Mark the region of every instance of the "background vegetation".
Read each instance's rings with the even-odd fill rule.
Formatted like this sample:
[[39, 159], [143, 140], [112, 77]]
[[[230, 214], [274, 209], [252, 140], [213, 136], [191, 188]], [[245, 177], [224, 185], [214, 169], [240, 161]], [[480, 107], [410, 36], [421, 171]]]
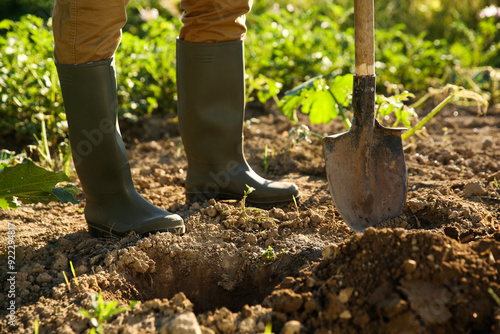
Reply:
[[[376, 2], [376, 65], [378, 92], [389, 94], [410, 91], [419, 97], [432, 87], [439, 88], [449, 83], [463, 86], [480, 94], [493, 103], [499, 98], [500, 66], [500, 13], [498, 0], [385, 0]], [[337, 76], [353, 72], [354, 55], [353, 0], [270, 1], [255, 0], [252, 13], [246, 18], [249, 29], [246, 42], [248, 100], [264, 101], [272, 97], [281, 98], [285, 92], [314, 77], [322, 75], [327, 83]], [[45, 145], [53, 150], [66, 140], [66, 121], [56, 72], [52, 57], [53, 47], [50, 15], [54, 0], [3, 0], [0, 6], [0, 41], [0, 135], [5, 141], [39, 144], [45, 136]], [[175, 39], [182, 24], [177, 2], [166, 0], [132, 0], [128, 9], [129, 21], [124, 30], [122, 43], [116, 55], [118, 76], [120, 116], [131, 120], [153, 113], [174, 113], [176, 106], [175, 68]]]

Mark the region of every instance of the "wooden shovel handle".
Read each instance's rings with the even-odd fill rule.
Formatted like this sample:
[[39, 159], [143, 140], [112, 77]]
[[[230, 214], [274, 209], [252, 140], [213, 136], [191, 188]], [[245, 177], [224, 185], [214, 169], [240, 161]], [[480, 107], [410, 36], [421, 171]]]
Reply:
[[354, 3], [355, 41], [355, 74], [358, 76], [368, 76], [375, 75], [375, 70], [374, 66], [375, 60], [374, 31], [374, 0], [355, 0]]

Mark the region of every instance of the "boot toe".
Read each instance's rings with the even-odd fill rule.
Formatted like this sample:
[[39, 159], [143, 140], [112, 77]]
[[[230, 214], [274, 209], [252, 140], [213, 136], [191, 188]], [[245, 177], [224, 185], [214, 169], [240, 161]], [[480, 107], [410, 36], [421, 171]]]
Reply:
[[248, 196], [248, 202], [252, 203], [261, 204], [275, 204], [277, 205], [291, 203], [300, 199], [300, 192], [297, 186], [293, 183], [288, 182], [284, 182], [268, 181], [266, 184], [254, 187], [256, 189]]
[[185, 226], [182, 217], [176, 214], [171, 213], [153, 205], [147, 201], [135, 191], [131, 191], [126, 196], [123, 194], [115, 194], [115, 196], [108, 196], [106, 202], [101, 201], [99, 204], [87, 201], [87, 205], [85, 209], [85, 215], [91, 232], [100, 231], [107, 235], [111, 234], [118, 236], [128, 235], [132, 231], [140, 235], [148, 235], [149, 233], [164, 232], [168, 232], [176, 234], [181, 234], [185, 233]]
[[185, 226], [182, 219], [179, 215], [167, 213], [166, 215], [153, 218], [139, 222], [137, 220], [125, 222], [123, 220], [119, 223], [110, 225], [108, 224], [98, 223], [88, 220], [87, 221], [89, 228], [89, 232], [94, 236], [99, 236], [99, 237], [112, 235], [121, 237], [127, 235], [132, 232], [134, 232], [142, 236], [144, 236], [158, 232], [167, 232], [175, 234], [185, 234]]
[[185, 234], [185, 226], [183, 220], [179, 215], [170, 213], [165, 211], [165, 215], [154, 218], [144, 222], [132, 230], [141, 235], [146, 235], [150, 233], [163, 232], [169, 232], [175, 234]]

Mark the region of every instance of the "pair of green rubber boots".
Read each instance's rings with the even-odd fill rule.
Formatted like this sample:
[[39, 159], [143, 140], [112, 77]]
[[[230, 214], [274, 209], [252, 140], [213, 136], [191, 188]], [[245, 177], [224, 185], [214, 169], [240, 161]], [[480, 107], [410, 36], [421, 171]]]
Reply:
[[[256, 205], [278, 205], [288, 203], [300, 196], [297, 187], [291, 183], [270, 181], [262, 178], [249, 167], [243, 153], [243, 126], [245, 99], [243, 41], [215, 43], [193, 43], [177, 40], [177, 72], [178, 112], [180, 131], [188, 161], [188, 170], [185, 184], [188, 201], [196, 201], [211, 198], [232, 198], [241, 199], [247, 184], [256, 189], [246, 200]], [[116, 79], [113, 59], [98, 62], [74, 65], [56, 64], [58, 72], [66, 111], [74, 163], [86, 198], [85, 216], [91, 233], [95, 235], [111, 234], [122, 236], [132, 231], [142, 235], [159, 231], [180, 234], [186, 232], [182, 217], [158, 208], [143, 198], [134, 187], [126, 151], [119, 130], [117, 119], [117, 104]]]

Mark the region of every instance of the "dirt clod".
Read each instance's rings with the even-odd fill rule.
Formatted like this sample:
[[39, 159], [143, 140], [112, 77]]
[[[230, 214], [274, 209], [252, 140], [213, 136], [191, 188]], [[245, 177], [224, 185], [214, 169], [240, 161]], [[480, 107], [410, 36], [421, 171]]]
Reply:
[[301, 325], [299, 321], [294, 320], [290, 320], [284, 324], [281, 334], [298, 334], [300, 333]]
[[463, 192], [464, 197], [479, 196], [483, 196], [487, 193], [483, 186], [480, 182], [473, 182], [465, 185]]
[[185, 313], [176, 314], [167, 319], [164, 326], [160, 330], [160, 334], [178, 333], [179, 334], [203, 334], [201, 329], [194, 313], [192, 312], [187, 312]]

